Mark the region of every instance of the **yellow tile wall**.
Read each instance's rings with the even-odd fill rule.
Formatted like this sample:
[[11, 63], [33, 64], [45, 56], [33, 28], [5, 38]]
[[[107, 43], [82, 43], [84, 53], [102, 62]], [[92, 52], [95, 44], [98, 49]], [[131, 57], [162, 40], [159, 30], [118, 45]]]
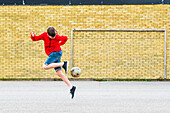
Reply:
[[[71, 61], [71, 29], [167, 29], [167, 78], [170, 79], [170, 39], [169, 41], [170, 33], [170, 5], [103, 5], [95, 5], [89, 6], [85, 5], [83, 6], [0, 6], [0, 33], [1, 31], [0, 40], [0, 78], [58, 78], [53, 69], [49, 70], [43, 70], [42, 65], [47, 58], [44, 49], [43, 41], [32, 42], [30, 38], [30, 31], [34, 31], [37, 35], [45, 32], [48, 26], [54, 26], [60, 35], [67, 35], [69, 39], [67, 43], [62, 47], [63, 53], [62, 61], [67, 60]], [[82, 74], [80, 78], [116, 78], [151, 79], [164, 78], [164, 32], [91, 32], [87, 32], [74, 32], [74, 54], [74, 66], [79, 66], [82, 70]], [[70, 77], [70, 73], [66, 75], [70, 78]]]

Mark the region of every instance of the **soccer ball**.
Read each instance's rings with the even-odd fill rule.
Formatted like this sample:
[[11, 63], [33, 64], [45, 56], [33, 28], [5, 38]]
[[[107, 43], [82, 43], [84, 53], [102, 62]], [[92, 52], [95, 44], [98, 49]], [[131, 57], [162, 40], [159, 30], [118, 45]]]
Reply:
[[79, 77], [81, 73], [81, 69], [78, 67], [73, 67], [71, 70], [71, 76], [74, 77]]

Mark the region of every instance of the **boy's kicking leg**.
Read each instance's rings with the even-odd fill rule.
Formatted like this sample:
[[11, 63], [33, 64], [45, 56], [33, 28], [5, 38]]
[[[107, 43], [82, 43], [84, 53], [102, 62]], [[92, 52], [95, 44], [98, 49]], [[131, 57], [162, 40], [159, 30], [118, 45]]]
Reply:
[[64, 68], [66, 73], [67, 73], [68, 69], [69, 62], [67, 61], [66, 61], [62, 63], [52, 63], [48, 65], [44, 64], [43, 65], [43, 69], [49, 69], [59, 67], [63, 67]]
[[52, 63], [48, 65], [44, 64], [43, 63], [43, 68], [45, 69], [56, 68], [54, 67], [59, 67], [64, 65], [64, 63]]

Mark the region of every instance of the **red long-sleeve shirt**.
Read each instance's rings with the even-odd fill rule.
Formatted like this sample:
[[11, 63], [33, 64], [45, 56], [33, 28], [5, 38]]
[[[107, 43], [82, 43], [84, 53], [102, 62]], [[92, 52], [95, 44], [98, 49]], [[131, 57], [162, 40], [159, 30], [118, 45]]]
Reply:
[[55, 37], [55, 39], [48, 38], [50, 37], [47, 35], [47, 32], [46, 32], [42, 33], [42, 34], [38, 36], [34, 35], [34, 38], [31, 34], [31, 37], [32, 41], [36, 41], [43, 40], [44, 42], [44, 46], [46, 54], [49, 56], [52, 52], [57, 51], [61, 51], [61, 47], [60, 46], [64, 45], [66, 42], [68, 38], [66, 37], [68, 36], [61, 36], [57, 34]]

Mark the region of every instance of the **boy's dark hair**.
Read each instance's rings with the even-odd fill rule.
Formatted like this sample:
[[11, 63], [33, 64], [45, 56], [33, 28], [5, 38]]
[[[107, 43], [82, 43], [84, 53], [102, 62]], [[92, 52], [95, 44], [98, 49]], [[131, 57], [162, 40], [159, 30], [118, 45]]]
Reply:
[[52, 37], [55, 37], [56, 36], [56, 32], [54, 27], [49, 27], [47, 30], [48, 35]]

